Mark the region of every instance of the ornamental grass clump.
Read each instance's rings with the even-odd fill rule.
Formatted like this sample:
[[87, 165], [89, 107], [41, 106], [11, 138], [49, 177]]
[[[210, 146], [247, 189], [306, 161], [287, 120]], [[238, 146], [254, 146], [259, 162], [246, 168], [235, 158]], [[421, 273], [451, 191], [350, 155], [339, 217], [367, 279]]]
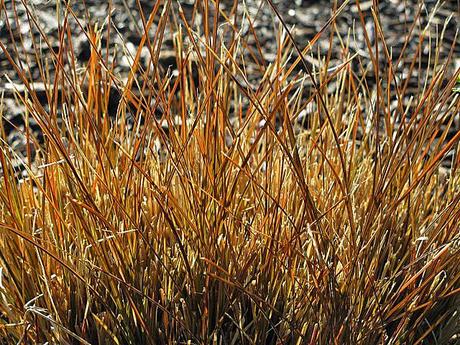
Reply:
[[[393, 56], [375, 11], [375, 43], [365, 34], [367, 52], [353, 49], [353, 31], [341, 39], [342, 63], [332, 65], [330, 57], [317, 53], [319, 41], [333, 42], [335, 22], [349, 2], [337, 7], [314, 38], [299, 46], [275, 5], [269, 0], [275, 22], [276, 55], [267, 63], [253, 27], [253, 19], [238, 1], [222, 10], [218, 1], [198, 1], [190, 15], [177, 2], [157, 1], [150, 14], [138, 9], [140, 38], [135, 48], [113, 43], [115, 29], [108, 15], [104, 22], [83, 21], [69, 3], [57, 1], [58, 41], [53, 43], [43, 32], [32, 5], [22, 2], [32, 30], [13, 35], [13, 24], [19, 18], [8, 16], [3, 2], [0, 18], [8, 18], [9, 39], [0, 41], [1, 52], [18, 79], [10, 81], [25, 124], [17, 129], [27, 144], [22, 152], [13, 149], [7, 139], [7, 109], [3, 103], [0, 154], [0, 335], [4, 344], [40, 343], [63, 344], [449, 344], [460, 332], [460, 272], [459, 259], [460, 181], [458, 147], [459, 96], [454, 90], [459, 71], [453, 70], [454, 45], [442, 62], [437, 56], [442, 40], [429, 30], [409, 30], [405, 42], [421, 52], [427, 42], [437, 41], [428, 64], [419, 64], [420, 55]], [[72, 23], [77, 24], [89, 44], [88, 61], [83, 64], [76, 56]], [[171, 40], [174, 48], [171, 68], [160, 64], [164, 39]], [[407, 83], [413, 73], [419, 73], [417, 94], [412, 94]], [[36, 54], [23, 58], [23, 40], [28, 37]], [[121, 55], [130, 68], [121, 74], [114, 60]], [[30, 62], [38, 66], [38, 75], [30, 74]], [[44, 46], [50, 53], [40, 54]]]

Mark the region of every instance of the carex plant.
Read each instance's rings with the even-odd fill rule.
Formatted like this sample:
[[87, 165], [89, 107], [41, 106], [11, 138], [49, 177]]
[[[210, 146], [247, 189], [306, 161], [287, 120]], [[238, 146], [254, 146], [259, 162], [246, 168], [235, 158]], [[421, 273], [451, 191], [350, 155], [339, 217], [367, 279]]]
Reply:
[[[118, 3], [107, 2], [106, 18], [92, 17], [87, 5], [57, 0], [53, 8], [58, 34], [50, 36], [38, 17], [38, 4], [15, 0], [0, 3], [0, 17], [6, 28], [0, 44], [2, 58], [10, 67], [1, 80], [13, 86], [14, 103], [21, 111], [21, 121], [12, 123], [8, 103], [2, 101], [0, 204], [0, 329], [1, 343], [106, 344], [450, 344], [460, 332], [458, 320], [460, 281], [459, 253], [460, 183], [458, 148], [459, 95], [454, 90], [459, 73], [454, 67], [456, 39], [441, 59], [442, 26], [433, 32], [429, 23], [422, 27], [417, 16], [408, 27], [399, 56], [393, 56], [380, 22], [377, 1], [372, 4], [374, 39], [365, 23], [360, 1], [335, 4], [317, 34], [308, 41], [295, 40], [295, 29], [285, 23], [282, 11], [270, 0], [258, 4], [271, 10], [274, 52], [269, 59], [255, 27], [256, 17], [245, 2], [198, 1], [193, 5], [168, 0], [154, 2], [147, 11], [141, 0], [129, 9], [139, 34], [136, 45], [128, 44], [111, 16]], [[335, 25], [343, 10], [352, 5], [357, 9], [356, 27], [363, 26], [366, 51], [355, 51], [353, 29], [344, 36]], [[317, 47], [324, 42], [341, 53], [339, 64]], [[86, 61], [77, 56], [78, 38], [86, 41]], [[13, 131], [22, 139], [23, 147], [13, 147], [8, 138]], [[420, 63], [421, 53], [427, 46], [430, 51], [429, 63]], [[416, 92], [407, 82], [417, 73]], [[25, 17], [30, 30], [20, 30]], [[406, 54], [410, 46], [418, 53]]]

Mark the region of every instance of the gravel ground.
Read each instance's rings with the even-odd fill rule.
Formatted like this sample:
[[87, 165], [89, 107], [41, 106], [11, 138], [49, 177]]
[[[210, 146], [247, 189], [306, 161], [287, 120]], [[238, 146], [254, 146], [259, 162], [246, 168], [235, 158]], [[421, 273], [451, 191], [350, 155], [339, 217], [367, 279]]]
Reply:
[[[405, 36], [414, 22], [418, 9], [421, 8], [420, 19], [414, 30], [413, 34], [416, 38], [422, 30], [427, 29], [434, 35], [445, 26], [444, 39], [441, 44], [440, 57], [441, 61], [446, 58], [452, 45], [456, 44], [454, 50], [454, 62], [448, 67], [452, 75], [460, 65], [460, 39], [455, 35], [459, 27], [460, 5], [456, 0], [446, 0], [440, 8], [435, 0], [426, 0], [423, 4], [413, 0], [380, 1], [379, 12], [382, 28], [393, 56], [397, 58], [403, 49]], [[294, 37], [299, 46], [304, 47], [315, 35], [333, 14], [333, 4], [328, 1], [296, 0], [282, 0], [275, 3], [286, 22], [293, 30]], [[28, 13], [18, 0], [14, 1], [5, 1], [5, 7], [0, 13], [0, 40], [10, 52], [14, 52], [12, 39], [18, 40], [21, 32], [24, 38], [22, 42], [24, 47], [19, 54], [19, 59], [24, 65], [29, 60], [31, 78], [39, 81], [39, 70], [31, 58], [34, 51], [32, 36], [38, 41], [41, 35], [34, 25], [29, 24]], [[333, 50], [329, 51], [329, 31], [324, 32], [325, 39], [319, 40], [317, 47], [321, 55], [331, 54], [331, 66], [340, 65], [346, 57], [340, 43], [340, 37], [345, 40], [347, 35], [351, 35], [350, 55], [357, 53], [363, 65], [370, 64], [370, 58], [365, 44], [363, 27], [360, 22], [356, 3], [352, 0], [337, 18], [334, 28], [341, 34], [333, 36]], [[16, 151], [24, 154], [26, 148], [24, 138], [21, 133], [23, 126], [23, 110], [15, 104], [13, 95], [14, 89], [10, 82], [21, 84], [4, 54], [0, 49], [0, 89], [3, 93], [3, 125], [6, 131], [8, 144]], [[135, 0], [112, 0], [111, 20], [114, 28], [112, 43], [125, 44], [128, 50], [134, 51], [140, 40], [139, 27], [141, 23]], [[273, 62], [276, 51], [276, 33], [279, 29], [279, 24], [266, 1], [245, 0], [246, 10], [252, 19], [266, 62]], [[58, 22], [56, 18], [56, 0], [31, 0], [27, 2], [44, 33], [51, 43], [51, 49], [58, 49]], [[70, 20], [78, 61], [83, 65], [88, 61], [90, 48], [88, 41], [75, 20]], [[109, 12], [108, 2], [86, 0], [86, 7], [92, 22], [103, 24]], [[167, 32], [160, 61], [163, 68], [174, 68], [175, 60], [173, 53], [171, 35]], [[372, 0], [360, 3], [370, 41], [374, 43], [375, 35], [371, 10]], [[406, 48], [399, 70], [404, 73], [416, 51], [418, 40], [413, 38]], [[73, 9], [83, 25], [88, 22], [83, 1], [74, 1]], [[119, 54], [116, 71], [122, 78], [129, 70], [129, 62]], [[430, 43], [433, 48], [437, 44], [434, 39], [422, 49], [420, 62], [422, 66], [428, 64]], [[409, 81], [409, 90], [407, 95], [416, 94], [420, 76], [414, 75]], [[260, 77], [260, 73], [255, 66], [249, 66], [250, 81], [255, 87]], [[141, 0], [144, 13], [147, 17], [156, 1]], [[193, 1], [181, 1], [182, 7], [189, 18], [193, 7]], [[39, 141], [43, 139], [36, 124], [32, 120], [31, 129], [35, 131]], [[365, 78], [371, 89], [374, 84], [374, 76], [369, 72]], [[248, 34], [248, 43], [254, 47], [256, 43], [252, 36]], [[44, 45], [41, 54], [50, 54], [50, 49]], [[314, 67], [319, 62], [310, 56], [309, 61]], [[231, 5], [228, 0], [220, 2], [222, 7]], [[353, 67], [356, 73], [361, 73], [357, 62]], [[241, 16], [244, 11], [243, 0], [239, 6]], [[243, 26], [243, 35], [249, 31], [249, 25]], [[113, 97], [114, 109], [119, 98]], [[459, 123], [452, 131], [460, 130]], [[13, 30], [9, 33], [7, 21]], [[14, 19], [16, 14], [19, 19], [18, 24]], [[291, 62], [297, 57], [292, 55]], [[436, 15], [431, 16], [435, 8]], [[41, 97], [45, 99], [44, 92]]]

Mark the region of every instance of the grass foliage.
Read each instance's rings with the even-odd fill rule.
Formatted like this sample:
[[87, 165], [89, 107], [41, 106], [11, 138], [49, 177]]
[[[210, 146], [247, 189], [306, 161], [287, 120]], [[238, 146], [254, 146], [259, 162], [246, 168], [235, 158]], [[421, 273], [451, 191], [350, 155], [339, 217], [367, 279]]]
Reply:
[[[41, 46], [53, 45], [43, 33], [32, 41], [36, 53], [20, 63], [23, 36], [31, 36], [30, 32], [9, 36], [14, 49], [1, 42], [1, 49], [21, 81], [15, 99], [25, 108], [23, 133], [29, 145], [23, 158], [6, 144], [7, 133], [2, 129], [0, 195], [0, 330], [3, 343], [96, 344], [405, 344], [448, 344], [459, 330], [460, 282], [459, 252], [460, 184], [458, 152], [459, 132], [448, 134], [460, 107], [454, 88], [458, 74], [449, 73], [454, 50], [442, 64], [435, 49], [427, 66], [418, 63], [419, 56], [392, 56], [375, 12], [376, 46], [366, 37], [368, 52], [355, 54], [352, 36], [341, 37], [342, 64], [331, 65], [330, 56], [317, 55], [317, 43], [330, 40], [340, 6], [313, 40], [297, 47], [281, 22], [274, 30], [278, 49], [273, 63], [266, 63], [252, 27], [253, 20], [238, 1], [217, 16], [215, 1], [198, 1], [190, 18], [175, 1], [159, 1], [138, 25], [143, 33], [137, 50], [118, 47], [132, 68], [123, 78], [115, 72], [111, 21], [81, 27], [91, 44], [88, 64], [78, 63], [69, 22], [81, 23], [70, 6], [58, 1], [59, 44], [46, 55], [40, 53]], [[176, 70], [161, 68], [159, 63], [165, 38], [174, 41]], [[433, 37], [415, 22], [405, 41], [421, 48]], [[424, 76], [411, 100], [400, 66], [408, 80], [415, 71]], [[34, 61], [39, 67], [39, 79], [45, 87], [45, 101], [36, 95], [37, 76], [31, 74], [26, 61]], [[34, 7], [25, 1], [32, 30], [42, 32], [34, 17]], [[108, 116], [113, 91], [121, 94], [115, 113]], [[39, 142], [29, 126], [32, 121], [39, 125], [45, 141]], [[13, 162], [21, 161], [27, 174], [18, 172]], [[2, 1], [1, 19], [7, 18]], [[449, 156], [450, 168], [441, 167]], [[9, 18], [9, 26], [19, 18]], [[282, 16], [273, 8], [274, 17]], [[256, 44], [248, 44], [250, 35]]]

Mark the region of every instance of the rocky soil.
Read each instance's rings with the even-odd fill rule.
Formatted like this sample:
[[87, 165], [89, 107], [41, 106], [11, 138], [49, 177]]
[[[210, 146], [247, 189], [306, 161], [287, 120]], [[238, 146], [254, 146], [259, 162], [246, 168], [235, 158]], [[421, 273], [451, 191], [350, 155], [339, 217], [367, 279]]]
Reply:
[[[429, 30], [433, 38], [431, 42], [427, 40], [420, 54], [420, 66], [429, 65], [430, 53], [438, 43], [440, 47], [439, 61], [445, 60], [452, 46], [454, 59], [448, 67], [451, 75], [460, 67], [460, 39], [456, 34], [459, 27], [460, 5], [456, 0], [446, 0], [441, 7], [433, 0], [427, 0], [423, 3], [412, 0], [380, 1], [379, 13], [381, 25], [394, 61], [401, 55], [398, 67], [402, 80], [417, 50], [418, 36], [423, 30]], [[33, 62], [34, 42], [40, 42], [41, 34], [36, 25], [30, 22], [33, 16], [51, 44], [51, 49], [43, 44], [41, 54], [51, 54], [50, 50], [59, 48], [58, 32], [59, 24], [56, 14], [56, 0], [33, 0], [25, 1], [32, 12], [28, 12], [19, 0], [4, 1], [4, 8], [0, 10], [0, 42], [14, 55], [14, 42], [20, 45], [18, 62], [29, 66], [31, 78], [37, 81], [36, 88], [40, 98], [40, 75], [38, 66]], [[99, 22], [99, 25], [106, 25], [107, 13], [111, 13], [113, 49], [123, 46], [132, 53], [140, 42], [141, 20], [136, 0], [112, 0], [110, 7], [108, 1], [73, 1], [72, 9], [82, 24]], [[355, 1], [350, 1], [338, 17], [331, 29], [339, 33], [332, 35], [333, 43], [330, 51], [330, 29], [325, 31], [315, 47], [322, 57], [330, 54], [331, 61], [330, 66], [338, 66], [354, 53], [359, 57], [353, 60], [352, 66], [356, 73], [361, 73], [362, 67], [370, 64], [370, 57], [366, 46], [363, 27]], [[338, 7], [328, 1], [298, 0], [279, 0], [275, 3], [294, 35], [296, 42], [303, 48], [324, 25]], [[26, 149], [24, 137], [21, 133], [24, 127], [23, 110], [14, 100], [14, 88], [20, 87], [21, 83], [3, 52], [0, 49], [0, 89], [3, 97], [2, 124], [7, 135], [7, 142], [16, 152], [24, 154]], [[281, 26], [265, 0], [247, 0], [239, 3], [239, 15], [249, 15], [258, 37], [257, 43], [249, 32], [249, 25], [243, 23], [243, 35], [248, 34], [248, 43], [253, 46], [261, 44], [262, 57], [267, 64], [274, 60], [277, 49], [276, 36]], [[76, 58], [82, 66], [89, 60], [90, 47], [87, 38], [76, 21], [70, 18]], [[166, 34], [159, 64], [165, 69], [176, 67], [171, 33]], [[372, 45], [376, 36], [371, 13], [372, 0], [359, 2], [364, 15], [363, 21]], [[407, 97], [418, 94], [421, 75], [414, 74], [408, 81]], [[118, 53], [116, 72], [122, 77], [129, 71], [129, 61]], [[251, 77], [250, 81], [255, 88], [262, 73], [255, 66], [248, 66]], [[140, 0], [145, 17], [149, 14], [156, 1]], [[186, 15], [190, 18], [193, 8], [193, 1], [180, 1]], [[364, 77], [371, 90], [376, 76], [368, 72]], [[404, 37], [410, 32], [413, 22], [417, 22], [412, 31], [413, 39], [405, 46]], [[31, 127], [39, 141], [43, 140], [38, 127], [32, 120]], [[321, 63], [315, 56], [308, 58], [308, 63], [315, 67]], [[348, 35], [351, 43], [347, 52], [340, 41], [346, 41]], [[110, 109], [116, 109], [119, 98], [114, 95]], [[229, 8], [233, 2], [221, 1], [221, 6]], [[442, 43], [435, 40], [444, 29]], [[457, 127], [452, 128], [452, 133], [460, 128], [457, 120]], [[292, 56], [290, 62], [294, 61], [297, 56]], [[107, 43], [103, 39], [102, 48]], [[42, 96], [45, 103], [44, 90]]]

